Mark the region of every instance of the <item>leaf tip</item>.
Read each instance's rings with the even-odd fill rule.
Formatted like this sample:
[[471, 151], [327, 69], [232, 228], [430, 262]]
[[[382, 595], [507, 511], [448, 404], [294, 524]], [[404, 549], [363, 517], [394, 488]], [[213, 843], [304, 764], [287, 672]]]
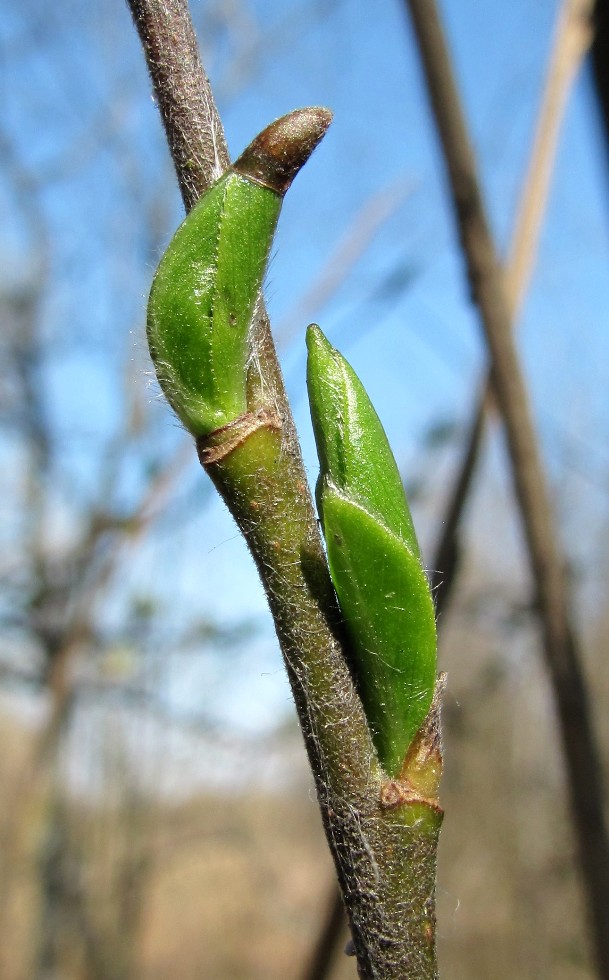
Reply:
[[306, 162], [325, 134], [333, 119], [333, 114], [329, 109], [321, 107], [307, 107], [292, 112], [276, 120], [263, 130], [246, 149], [235, 163], [232, 169], [248, 179], [268, 187], [281, 196], [285, 194], [296, 175]]

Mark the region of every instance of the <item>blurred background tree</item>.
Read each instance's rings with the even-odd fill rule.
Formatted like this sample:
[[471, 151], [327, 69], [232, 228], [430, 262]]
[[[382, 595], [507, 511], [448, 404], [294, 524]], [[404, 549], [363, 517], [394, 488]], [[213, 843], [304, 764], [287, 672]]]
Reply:
[[[145, 299], [155, 265], [182, 212], [135, 32], [121, 1], [3, 4], [1, 23], [0, 199], [3, 213], [0, 277], [1, 524], [0, 769], [0, 975], [9, 978], [298, 977], [325, 912], [332, 877], [269, 617], [246, 551], [151, 381], [143, 330]], [[483, 358], [474, 314], [465, 291], [412, 38], [399, 3], [234, 1], [193, 5], [193, 17], [234, 154], [271, 119], [301, 104], [327, 104], [337, 113], [333, 131], [286, 201], [267, 294], [306, 457], [316, 471], [304, 390], [304, 325], [315, 317], [364, 378], [397, 452], [428, 557], [459, 455]], [[441, 666], [450, 673], [445, 718], [447, 753], [439, 894], [441, 968], [447, 977], [592, 977], [553, 714], [538, 648], [526, 567], [499, 435], [490, 435], [467, 512], [458, 591], [444, 615]], [[521, 319], [521, 343], [570, 567], [603, 748], [608, 742], [606, 645], [609, 384], [605, 309], [609, 300], [606, 172], [591, 75], [585, 69], [571, 94], [537, 268]], [[555, 0], [487, 6], [450, 0], [443, 7], [498, 240], [507, 249], [558, 8]], [[354, 977], [354, 961], [339, 956], [333, 977]]]

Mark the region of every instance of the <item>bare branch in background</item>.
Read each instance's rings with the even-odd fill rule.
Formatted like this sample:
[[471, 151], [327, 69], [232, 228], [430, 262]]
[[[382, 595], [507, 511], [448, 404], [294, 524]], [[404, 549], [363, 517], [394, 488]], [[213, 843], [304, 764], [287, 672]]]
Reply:
[[591, 54], [591, 58], [594, 81], [603, 125], [606, 153], [605, 160], [609, 168], [609, 4], [608, 0], [596, 0], [594, 7], [594, 36]]
[[[514, 319], [525, 296], [532, 273], [545, 209], [547, 202], [560, 130], [570, 90], [590, 40], [588, 0], [574, 3], [570, 0], [564, 0], [559, 16], [527, 171], [519, 202], [505, 278], [505, 287], [511, 315]], [[475, 400], [465, 445], [453, 484], [449, 492], [431, 565], [432, 573], [431, 579], [440, 631], [445, 623], [443, 615], [457, 581], [460, 557], [460, 530], [482, 444], [488, 410], [492, 404], [491, 377], [487, 375]], [[330, 975], [341, 932], [341, 920], [338, 915], [342, 899], [334, 888], [334, 901], [330, 902], [314, 946], [311, 960], [303, 974], [303, 980], [326, 980]]]
[[603, 980], [609, 978], [609, 840], [605, 824], [601, 765], [581, 660], [579, 642], [573, 626], [563, 562], [554, 533], [549, 496], [532, 419], [527, 391], [512, 336], [510, 309], [486, 215], [470, 141], [439, 16], [432, 0], [408, 0], [450, 181], [456, 218], [472, 293], [479, 309], [492, 363], [494, 391], [505, 428], [515, 490], [521, 514], [542, 625], [546, 661], [552, 685], [562, 742], [572, 813], [584, 881], [598, 971]]
[[[506, 300], [513, 324], [519, 312], [532, 275], [544, 213], [547, 203], [561, 124], [575, 76], [590, 42], [590, 0], [564, 0], [559, 16], [529, 162], [516, 217], [509, 254], [504, 275]], [[486, 415], [493, 402], [490, 372], [483, 382], [472, 415], [458, 473], [448, 499], [433, 563], [433, 582], [438, 613], [444, 608], [452, 588], [458, 549], [458, 532], [480, 450]]]

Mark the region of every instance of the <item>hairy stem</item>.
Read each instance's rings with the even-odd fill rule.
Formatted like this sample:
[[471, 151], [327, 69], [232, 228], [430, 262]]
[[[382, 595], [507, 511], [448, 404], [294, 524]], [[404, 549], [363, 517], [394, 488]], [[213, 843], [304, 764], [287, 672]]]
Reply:
[[[198, 443], [199, 456], [246, 538], [266, 591], [287, 669], [317, 788], [322, 817], [350, 920], [360, 977], [364, 980], [433, 980], [437, 975], [435, 951], [435, 858], [442, 813], [436, 801], [409, 791], [403, 784], [386, 781], [377, 761], [367, 725], [342, 646], [337, 609], [292, 420], [264, 308], [258, 308], [252, 327], [253, 354], [248, 380], [248, 417], [237, 440], [233, 427]], [[129, 0], [144, 49], [186, 207], [190, 207], [228, 162], [222, 132], [207, 80], [198, 60], [196, 44], [185, 0]], [[427, 734], [430, 753], [440, 761], [436, 710], [432, 729]]]
[[599, 977], [609, 979], [609, 841], [605, 821], [600, 757], [591, 714], [578, 641], [573, 624], [563, 562], [556, 541], [551, 514], [552, 509], [535, 432], [526, 387], [512, 335], [510, 310], [485, 210], [472, 149], [438, 12], [433, 0], [408, 0], [449, 178], [459, 233], [473, 295], [479, 308], [481, 322], [491, 358], [494, 389], [505, 432], [511, 462], [514, 488], [522, 519], [543, 630], [544, 651], [555, 700], [567, 776], [571, 807], [584, 882]]

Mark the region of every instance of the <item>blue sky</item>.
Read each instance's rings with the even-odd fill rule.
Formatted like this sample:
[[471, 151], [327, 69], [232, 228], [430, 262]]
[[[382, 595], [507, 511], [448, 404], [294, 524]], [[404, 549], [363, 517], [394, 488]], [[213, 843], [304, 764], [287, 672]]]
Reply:
[[[324, 268], [337, 242], [370, 197], [399, 180], [410, 189], [330, 301], [310, 313], [356, 368], [375, 402], [407, 481], [424, 479], [426, 497], [413, 505], [427, 549], [435, 538], [433, 523], [459, 444], [430, 461], [424, 450], [425, 433], [437, 421], [467, 422], [473, 383], [485, 362], [479, 327], [467, 295], [439, 151], [405, 9], [398, 0], [299, 4], [267, 0], [234, 5], [239, 17], [225, 23], [222, 6], [197, 1], [191, 4], [233, 157], [272, 119], [303, 104], [327, 104], [336, 114], [330, 133], [287, 195], [265, 292], [274, 323], [279, 322]], [[0, 40], [0, 80], [6, 109], [1, 133], [34, 183], [39, 230], [29, 227], [10, 169], [0, 175], [2, 290], [29, 276], [32, 242], [43, 227], [50, 251], [49, 281], [39, 325], [44, 352], [39, 378], [55, 441], [54, 521], [64, 535], [100, 486], [103, 449], [124, 424], [126, 384], [140, 391], [151, 430], [122, 466], [117, 497], [129, 503], [145, 484], [147, 466], [168, 456], [181, 434], [148, 378], [143, 329], [146, 297], [154, 266], [183, 214], [144, 64], [126, 9], [119, 0], [74, 0], [56, 6], [33, 0], [16, 6], [5, 0]], [[584, 70], [573, 91], [566, 118], [536, 272], [521, 318], [520, 344], [568, 552], [591, 580], [604, 557], [607, 521], [609, 345], [606, 313], [609, 303], [609, 195], [589, 77]], [[555, 0], [514, 0], [512, 4], [449, 0], [441, 4], [499, 247], [506, 251], [530, 145], [557, 8]], [[250, 722], [258, 726], [289, 701], [256, 574], [221, 503], [209, 503], [205, 477], [193, 465], [170, 516], [129, 559], [103, 616], [119, 618], [129, 588], [166, 596], [168, 625], [197, 608], [219, 617], [259, 616], [266, 642], [256, 639], [255, 662], [230, 680], [228, 707], [243, 720], [246, 691], [256, 690]], [[477, 548], [490, 523], [505, 546], [488, 558], [491, 567], [514, 553], [510, 575], [522, 576], [514, 520], [497, 516], [495, 485], [503, 484], [501, 443], [497, 438], [487, 466], [490, 491], [478, 501], [480, 521], [469, 522]], [[312, 483], [316, 462], [304, 394], [304, 316], [301, 328], [281, 356]], [[197, 663], [170, 678], [178, 699], [196, 698], [212, 682]], [[19, 456], [18, 441], [4, 433], [0, 446], [7, 464]], [[180, 506], [188, 507], [188, 522], [179, 521]], [[16, 488], [5, 475], [7, 500]]]

